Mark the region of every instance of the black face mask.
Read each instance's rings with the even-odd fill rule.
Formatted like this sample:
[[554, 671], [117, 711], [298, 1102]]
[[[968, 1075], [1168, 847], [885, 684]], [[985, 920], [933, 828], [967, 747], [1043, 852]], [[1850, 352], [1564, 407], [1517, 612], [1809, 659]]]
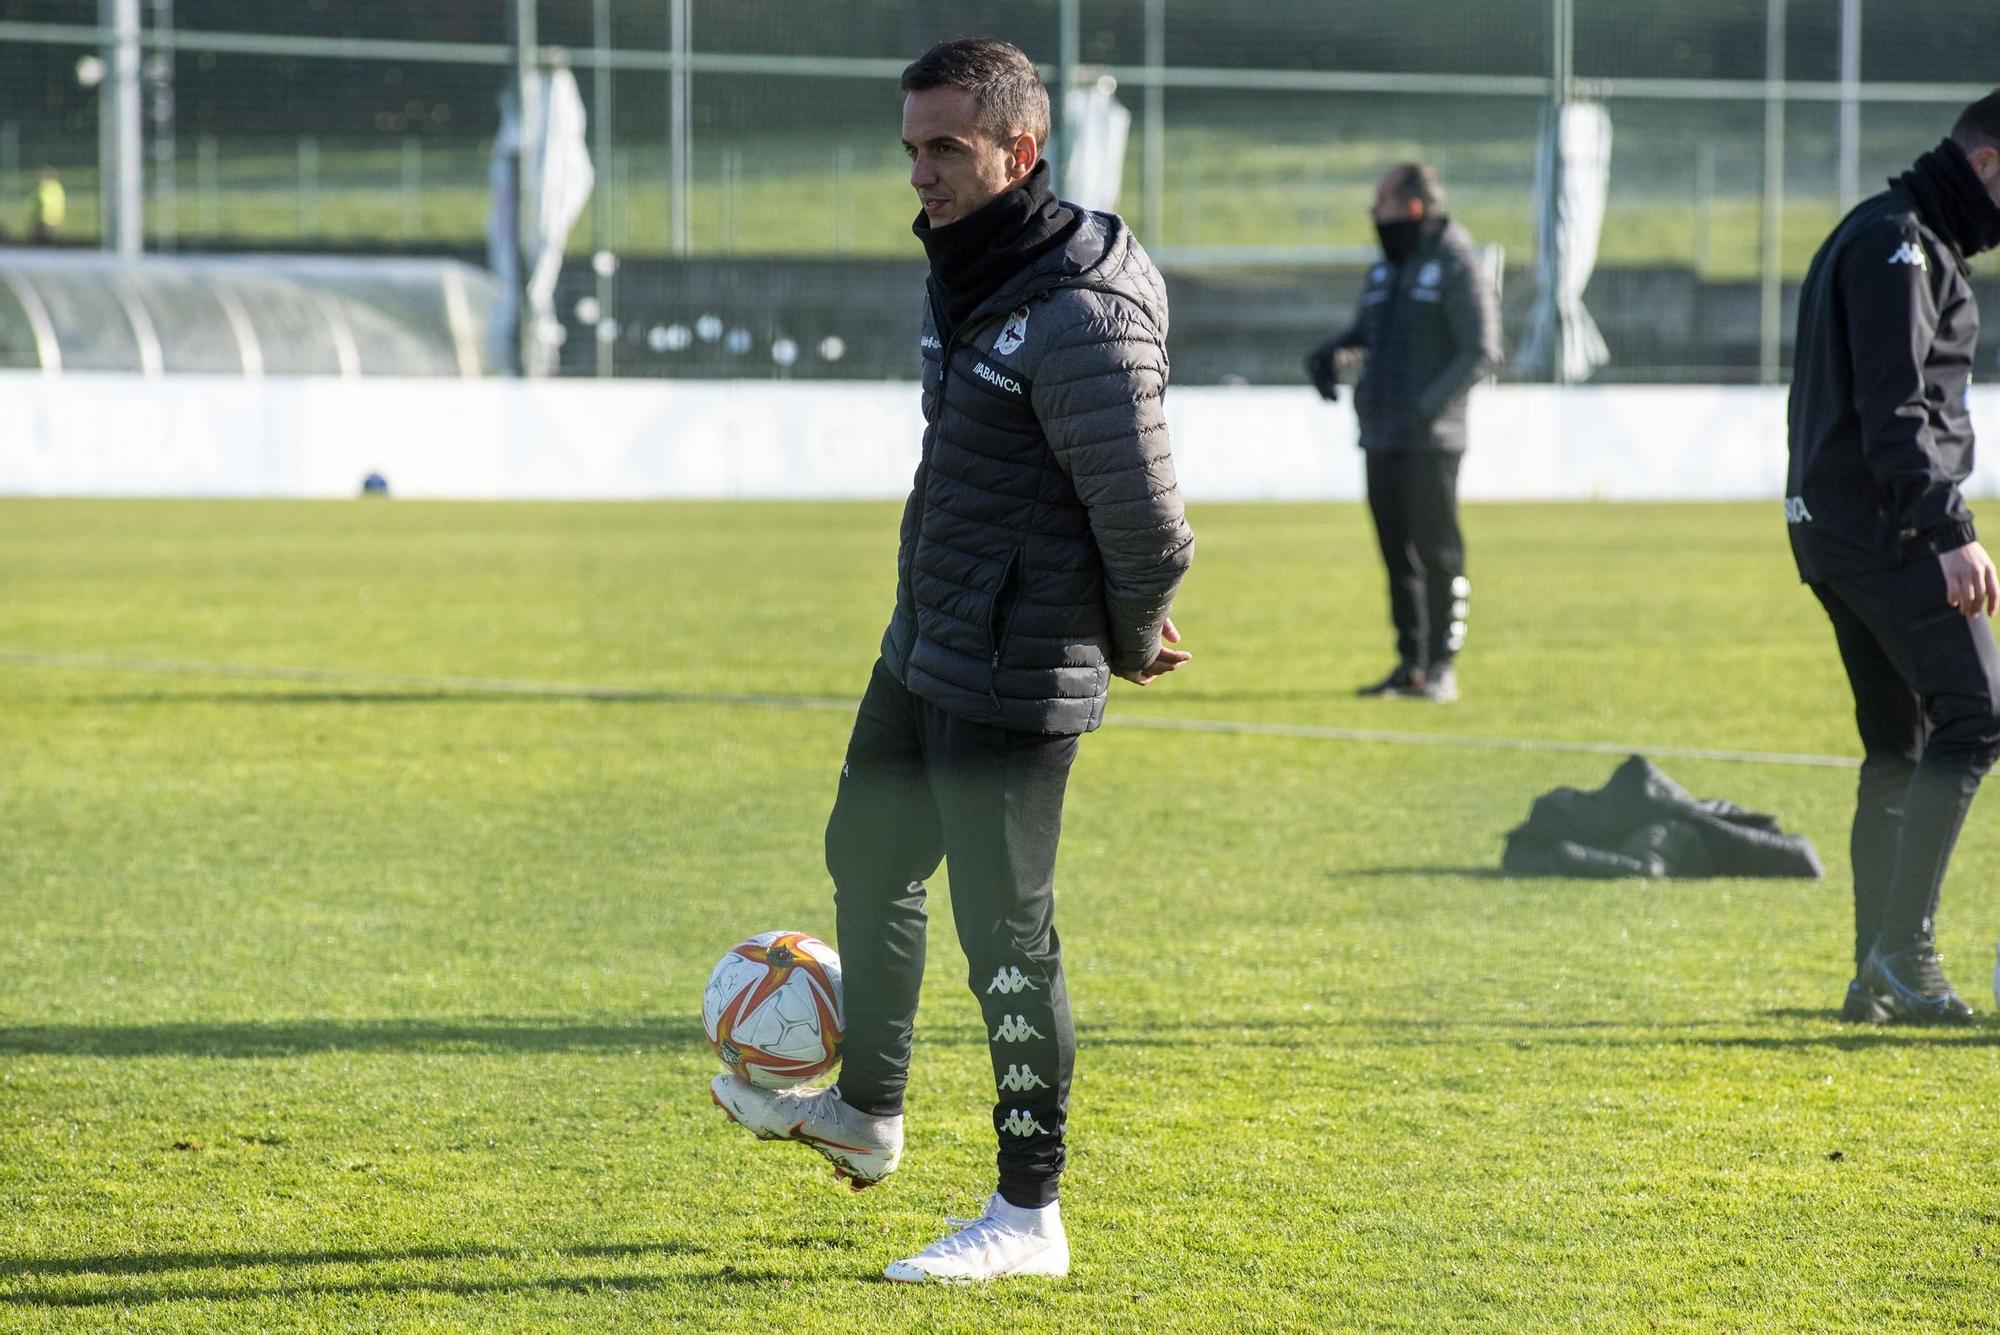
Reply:
[[1390, 222], [1376, 222], [1375, 226], [1385, 258], [1392, 264], [1400, 264], [1414, 254], [1420, 241], [1422, 222], [1418, 219], [1407, 219]]

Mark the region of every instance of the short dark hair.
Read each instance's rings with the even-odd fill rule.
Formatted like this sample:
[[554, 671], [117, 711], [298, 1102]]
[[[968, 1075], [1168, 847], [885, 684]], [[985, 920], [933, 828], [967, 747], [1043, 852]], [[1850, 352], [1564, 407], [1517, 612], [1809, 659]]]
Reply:
[[902, 71], [900, 90], [910, 93], [943, 87], [963, 89], [975, 94], [979, 126], [1003, 145], [1022, 132], [1032, 135], [1039, 149], [1047, 141], [1050, 125], [1050, 99], [1033, 63], [1017, 46], [993, 38], [954, 39], [936, 44]]
[[1954, 125], [1951, 136], [1967, 152], [1982, 147], [2000, 148], [2000, 88], [1965, 108]]
[[1444, 198], [1444, 191], [1435, 169], [1427, 164], [1412, 161], [1397, 164], [1389, 170], [1390, 191], [1399, 202], [1421, 201], [1427, 212], [1440, 207]]

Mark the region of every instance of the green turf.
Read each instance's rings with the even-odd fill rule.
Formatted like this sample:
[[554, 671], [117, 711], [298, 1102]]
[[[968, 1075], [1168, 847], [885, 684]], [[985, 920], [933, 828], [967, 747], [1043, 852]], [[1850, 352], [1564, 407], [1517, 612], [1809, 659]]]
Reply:
[[[1836, 754], [1852, 750], [1844, 690], [1821, 614], [1792, 579], [1772, 507], [1472, 507], [1474, 629], [1459, 707], [1352, 701], [1347, 689], [1387, 665], [1379, 578], [1356, 507], [1205, 507], [1180, 618], [1197, 659], [1184, 678], [1114, 695], [1111, 726], [1084, 743], [1067, 816], [1059, 912], [1081, 1038], [1065, 1205], [1076, 1261], [1068, 1282], [940, 1292], [888, 1288], [872, 1278], [989, 1188], [986, 1052], [949, 931], [936, 930], [912, 1084], [910, 1157], [891, 1185], [850, 1196], [803, 1151], [757, 1144], [710, 1108], [696, 1009], [706, 969], [728, 943], [764, 927], [833, 928], [818, 843], [847, 727], [890, 597], [895, 506], [0, 503], [0, 647], [75, 654], [615, 685], [656, 692], [628, 701], [481, 695], [419, 683], [169, 675], [0, 662], [0, 1329], [248, 1329], [1407, 1330], [1959, 1330], [2000, 1328], [1995, 1028], [1854, 1033], [1829, 1018], [1846, 978], [1845, 769], [1671, 762], [1690, 787], [1776, 812], [1821, 845], [1826, 883], [1574, 884], [1493, 879], [1501, 834], [1547, 786], [1601, 781], [1614, 757], [1150, 731], [1115, 722], [1150, 715]], [[1961, 985], [1983, 1003], [2000, 843], [1984, 809], [1968, 824], [1940, 930]], [[703, 701], [745, 691], [833, 698], [826, 710]]]

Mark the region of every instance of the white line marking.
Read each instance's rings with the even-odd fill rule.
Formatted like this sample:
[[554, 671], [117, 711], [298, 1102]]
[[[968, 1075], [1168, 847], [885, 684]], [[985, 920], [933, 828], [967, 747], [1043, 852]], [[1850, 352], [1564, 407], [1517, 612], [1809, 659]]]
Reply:
[[1860, 761], [1848, 757], [1607, 742], [1570, 741], [1457, 734], [1400, 732], [1284, 723], [1240, 722], [1172, 717], [1118, 718], [1118, 726], [1163, 730], [1335, 740], [1398, 745], [1424, 745], [1453, 748], [1619, 755], [1643, 754], [1655, 757], [1856, 769]]
[[[302, 682], [359, 687], [385, 687], [446, 693], [642, 702], [700, 704], [851, 713], [858, 705], [855, 697], [774, 693], [715, 693], [450, 675], [407, 674], [319, 667], [266, 666], [215, 662], [126, 658], [108, 655], [55, 653], [0, 647], [0, 662], [31, 667], [67, 667], [100, 671]], [[1114, 714], [1106, 719], [1107, 726], [1152, 730], [1524, 752], [1619, 755], [1644, 754], [1660, 758], [1849, 769], [1858, 768], [1858, 760], [1848, 757], [1746, 750], [1362, 729], [1288, 723]]]

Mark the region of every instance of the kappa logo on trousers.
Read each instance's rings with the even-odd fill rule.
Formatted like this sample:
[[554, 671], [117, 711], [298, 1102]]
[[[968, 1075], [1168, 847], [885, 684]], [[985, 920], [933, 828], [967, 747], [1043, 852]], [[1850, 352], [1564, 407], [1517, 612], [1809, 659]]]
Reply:
[[1024, 1109], [1010, 1109], [1007, 1116], [1000, 1124], [1000, 1130], [1016, 1137], [1025, 1137], [1032, 1134], [1048, 1134], [1046, 1129]]
[[1005, 966], [1000, 968], [986, 990], [987, 995], [998, 993], [1009, 995], [1025, 991], [1038, 991], [1040, 985], [1025, 976], [1018, 966]]
[[1047, 1083], [1034, 1073], [1030, 1066], [1010, 1064], [1007, 1073], [999, 1079], [998, 1084], [1001, 1089], [1008, 1092], [1023, 1092], [1039, 1088], [1048, 1088]]
[[1044, 1037], [1041, 1032], [1029, 1024], [1025, 1016], [1003, 1016], [1002, 1020], [994, 1032], [991, 1042], [1023, 1042]]

